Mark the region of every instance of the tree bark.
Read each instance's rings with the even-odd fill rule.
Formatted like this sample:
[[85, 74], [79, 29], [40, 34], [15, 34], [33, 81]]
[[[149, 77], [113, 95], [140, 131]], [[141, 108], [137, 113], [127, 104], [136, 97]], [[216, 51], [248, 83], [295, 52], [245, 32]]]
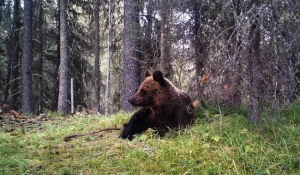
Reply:
[[156, 57], [157, 52], [156, 48], [158, 44], [157, 45], [157, 40], [154, 36], [153, 38], [153, 33], [155, 26], [153, 25], [157, 25], [155, 21], [156, 21], [154, 17], [154, 9], [156, 8], [154, 0], [149, 0], [148, 3], [145, 8], [147, 9], [146, 20], [147, 21], [144, 28], [145, 32], [145, 37], [142, 41], [142, 47], [141, 51], [144, 53], [143, 56], [143, 61], [145, 61], [146, 66], [153, 67], [155, 67], [155, 65], [157, 62], [158, 61]]
[[67, 29], [67, 0], [60, 0], [60, 56], [59, 77], [59, 90], [58, 107], [58, 111], [60, 112], [67, 113], [69, 109], [68, 100], [68, 86], [69, 88], [68, 81], [68, 54]]
[[139, 24], [139, 12], [137, 6], [137, 2], [133, 0], [126, 0], [124, 6], [124, 35], [123, 68], [123, 92], [122, 107], [124, 111], [130, 111], [133, 109], [132, 105], [127, 101], [137, 90], [139, 86], [140, 80], [140, 72], [139, 55], [137, 49], [137, 44]]
[[237, 34], [238, 30], [238, 20], [237, 22], [235, 16], [238, 18], [241, 12], [241, 1], [239, 0], [234, 0], [236, 1], [232, 1], [231, 6], [230, 12], [228, 14], [228, 19], [227, 17], [228, 25], [228, 31], [226, 40], [227, 44], [227, 58], [230, 63], [231, 61], [231, 65], [226, 72], [225, 79], [227, 87], [229, 87], [225, 92], [224, 97], [225, 103], [230, 106], [236, 106], [236, 107], [240, 106], [241, 102], [241, 77], [242, 67], [240, 58], [241, 50], [240, 52], [241, 43], [242, 43], [240, 38]]
[[24, 36], [23, 53], [22, 74], [22, 112], [25, 114], [31, 114], [33, 113], [32, 102], [32, 56], [33, 58], [32, 49], [32, 24], [33, 18], [32, 20], [33, 15], [32, 8], [32, 0], [27, 0], [25, 1], [24, 2]]
[[170, 51], [171, 46], [170, 43], [170, 17], [171, 13], [170, 8], [170, 4], [169, 0], [162, 0], [161, 3], [160, 9], [161, 23], [161, 27], [160, 46], [160, 54], [161, 52], [160, 59], [160, 69], [164, 74], [165, 77], [169, 79], [172, 79], [172, 69]]
[[60, 56], [60, 25], [60, 8], [61, 10], [60, 4], [60, 0], [57, 0], [57, 5], [56, 22], [57, 31], [56, 42], [56, 57], [57, 61], [55, 61], [55, 68], [54, 75], [53, 77], [57, 78], [56, 79], [54, 83], [54, 87], [55, 87], [52, 91], [53, 95], [53, 99], [54, 97], [51, 107], [52, 107], [52, 111], [56, 111], [58, 106], [59, 90], [59, 74]]
[[[4, 98], [3, 101], [4, 105], [6, 103], [9, 95], [10, 83], [11, 79], [12, 61], [11, 56], [9, 56], [7, 68], [7, 72], [5, 82]], [[11, 42], [13, 42], [12, 40]]]
[[100, 82], [100, 70], [99, 55], [100, 53], [99, 48], [100, 50], [99, 43], [99, 10], [100, 0], [96, 0], [95, 9], [95, 73], [94, 71], [95, 83], [94, 87], [95, 89], [95, 97], [94, 110], [98, 111], [99, 113], [100, 107], [100, 89], [101, 91]]
[[13, 109], [17, 110], [18, 103], [17, 102], [19, 97], [18, 88], [19, 84], [19, 80], [17, 79], [19, 75], [19, 66], [18, 68], [19, 60], [20, 46], [20, 39], [19, 35], [21, 26], [20, 17], [20, 0], [14, 0], [14, 6], [12, 27], [10, 41], [11, 39], [11, 44], [9, 48], [9, 62], [7, 71], [6, 82], [6, 86], [4, 96], [4, 102], [5, 104], [10, 97], [10, 107]]
[[203, 71], [205, 58], [204, 47], [204, 38], [200, 35], [202, 35], [201, 25], [201, 9], [202, 5], [200, 1], [199, 3], [199, 0], [194, 0], [193, 3], [193, 14], [192, 19], [193, 17], [194, 24], [192, 29], [194, 38], [192, 41], [194, 49], [195, 54], [195, 58], [196, 76], [197, 76], [196, 80], [197, 88], [196, 99], [199, 100], [203, 105], [203, 87], [201, 83], [201, 78], [200, 78], [203, 74], [204, 73]]
[[253, 0], [253, 4], [254, 8], [256, 8], [254, 11], [255, 15], [254, 20], [251, 26], [249, 34], [250, 46], [250, 57], [249, 61], [250, 61], [249, 65], [250, 69], [250, 95], [249, 114], [249, 118], [251, 122], [256, 124], [258, 122], [260, 114], [259, 115], [260, 109], [259, 96], [260, 98], [259, 92], [260, 86], [259, 82], [260, 72], [259, 66], [260, 54], [260, 42], [259, 21], [258, 23], [259, 16], [257, 10], [258, 6], [258, 2], [255, 0]]
[[110, 112], [109, 100], [110, 90], [110, 55], [110, 42], [111, 26], [111, 1], [109, 0], [109, 7], [108, 22], [108, 26], [107, 43], [107, 61], [107, 77], [106, 82], [105, 99], [105, 115], [108, 115]]
[[39, 86], [39, 90], [38, 97], [39, 95], [38, 103], [39, 107], [38, 112], [41, 113], [43, 112], [43, 76], [42, 78], [43, 70], [43, 55], [44, 57], [43, 50], [43, 13], [44, 15], [43, 8], [43, 1], [40, 1], [39, 4], [39, 21], [38, 19], [39, 29], [39, 63], [38, 62], [39, 66], [38, 71], [39, 75], [40, 75], [38, 79]]

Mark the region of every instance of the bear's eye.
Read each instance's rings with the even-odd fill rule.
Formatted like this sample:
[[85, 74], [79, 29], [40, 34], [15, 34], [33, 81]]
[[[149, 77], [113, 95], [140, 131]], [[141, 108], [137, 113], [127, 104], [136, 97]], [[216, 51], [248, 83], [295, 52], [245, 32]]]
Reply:
[[146, 96], [147, 95], [147, 91], [143, 89], [142, 88], [140, 92], [141, 96]]

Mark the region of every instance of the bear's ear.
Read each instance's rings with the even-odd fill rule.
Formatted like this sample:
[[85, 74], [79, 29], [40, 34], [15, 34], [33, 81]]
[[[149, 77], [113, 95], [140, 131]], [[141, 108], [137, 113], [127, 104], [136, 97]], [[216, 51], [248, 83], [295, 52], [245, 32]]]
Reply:
[[165, 86], [166, 83], [165, 82], [163, 75], [161, 71], [155, 71], [153, 74], [153, 79], [158, 82], [161, 86]]
[[145, 78], [146, 78], [153, 75], [152, 74], [150, 71], [150, 70], [147, 69], [145, 72]]

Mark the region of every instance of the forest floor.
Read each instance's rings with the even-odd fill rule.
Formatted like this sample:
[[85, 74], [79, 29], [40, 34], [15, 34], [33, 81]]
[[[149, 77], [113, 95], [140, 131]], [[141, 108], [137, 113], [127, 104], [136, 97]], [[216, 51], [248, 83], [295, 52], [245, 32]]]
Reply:
[[300, 105], [297, 104], [283, 111], [282, 116], [259, 124], [255, 126], [248, 121], [247, 112], [225, 109], [221, 112], [217, 109], [212, 108], [197, 111], [197, 120], [190, 128], [177, 132], [169, 132], [165, 137], [161, 138], [156, 135], [155, 131], [151, 130], [135, 137], [134, 141], [123, 140], [119, 138], [120, 131], [106, 131], [91, 135], [72, 139], [64, 142], [65, 137], [71, 134], [80, 134], [87, 133], [110, 127], [120, 127], [129, 120], [131, 113], [120, 113], [104, 117], [73, 115], [75, 116], [65, 116], [55, 113], [48, 113], [46, 118], [39, 118], [18, 120], [2, 115], [0, 119], [0, 174], [59, 174], [95, 175], [114, 174], [128, 175], [135, 174], [202, 174], [261, 174], [300, 174]]

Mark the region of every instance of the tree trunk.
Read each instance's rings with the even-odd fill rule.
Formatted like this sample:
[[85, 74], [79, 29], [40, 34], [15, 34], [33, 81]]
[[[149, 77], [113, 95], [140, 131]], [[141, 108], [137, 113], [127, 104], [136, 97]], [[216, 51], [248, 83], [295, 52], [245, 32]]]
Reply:
[[[9, 58], [7, 68], [7, 72], [5, 82], [4, 98], [3, 101], [4, 105], [6, 103], [9, 95], [10, 83], [11, 80], [12, 60], [10, 55]], [[11, 42], [13, 42], [12, 40]]]
[[165, 74], [163, 75], [169, 79], [172, 79], [172, 69], [170, 51], [171, 46], [170, 43], [170, 14], [171, 16], [170, 5], [169, 0], [162, 0], [161, 3], [160, 9], [161, 23], [161, 27], [160, 46], [160, 54], [161, 52], [160, 59], [160, 70]]
[[32, 24], [33, 18], [32, 20], [33, 15], [32, 8], [32, 0], [27, 0], [25, 1], [24, 2], [24, 36], [23, 53], [22, 74], [22, 112], [25, 114], [31, 114], [33, 113], [32, 106], [32, 59], [33, 55], [32, 52]]
[[149, 0], [148, 3], [145, 8], [147, 9], [146, 20], [145, 29], [144, 27], [145, 33], [145, 37], [142, 42], [142, 47], [141, 52], [143, 52], [144, 57], [141, 59], [146, 62], [146, 66], [151, 67], [155, 67], [155, 63], [157, 62], [157, 58], [155, 56], [157, 52], [155, 49], [156, 44], [157, 40], [153, 36], [153, 29], [155, 24], [156, 24], [153, 19], [154, 19], [154, 14], [155, 4], [154, 0]]
[[100, 107], [100, 82], [101, 84], [100, 77], [100, 72], [99, 55], [100, 53], [99, 48], [100, 50], [99, 43], [99, 10], [100, 0], [96, 0], [95, 9], [95, 70], [94, 74], [95, 80], [95, 87], [94, 85], [95, 91], [95, 97], [94, 110], [98, 111], [99, 113]]
[[108, 51], [107, 56], [108, 56], [107, 59], [107, 78], [106, 82], [105, 99], [105, 115], [108, 115], [110, 111], [109, 101], [110, 87], [110, 42], [111, 26], [111, 1], [109, 0], [109, 6], [108, 23], [108, 33], [107, 37], [108, 35], [107, 42], [107, 53]]
[[139, 13], [137, 5], [138, 5], [136, 1], [132, 0], [126, 0], [124, 6], [124, 47], [123, 56], [124, 54], [123, 63], [123, 92], [122, 107], [124, 111], [130, 111], [133, 109], [131, 104], [127, 101], [137, 90], [139, 86], [140, 80], [140, 72], [139, 55], [137, 51], [137, 44], [139, 24]]
[[43, 50], [43, 12], [43, 1], [40, 1], [39, 4], [39, 18], [38, 22], [39, 26], [39, 34], [38, 32], [39, 38], [39, 66], [38, 70], [39, 76], [38, 80], [39, 86], [39, 93], [38, 106], [39, 104], [38, 112], [41, 113], [43, 112], [43, 76], [43, 55], [44, 57]]
[[68, 101], [68, 86], [69, 88], [68, 81], [68, 54], [67, 29], [67, 0], [60, 0], [60, 56], [59, 77], [59, 90], [58, 107], [58, 111], [60, 112], [67, 113], [69, 108]]
[[202, 4], [198, 1], [200, 0], [194, 0], [193, 5], [193, 22], [194, 20], [193, 31], [194, 38], [192, 41], [194, 49], [195, 54], [195, 58], [196, 76], [197, 77], [196, 80], [197, 88], [196, 99], [199, 100], [203, 105], [203, 87], [201, 83], [201, 78], [199, 77], [203, 76], [203, 72], [205, 56], [204, 49], [204, 43], [201, 30], [201, 8]]
[[19, 84], [19, 80], [17, 79], [19, 75], [19, 69], [18, 65], [19, 61], [20, 46], [19, 35], [21, 26], [20, 17], [20, 0], [14, 0], [14, 4], [13, 19], [11, 34], [10, 41], [11, 39], [11, 44], [9, 48], [9, 62], [7, 71], [6, 82], [6, 86], [4, 96], [4, 103], [6, 103], [9, 97], [10, 99], [10, 104], [11, 108], [17, 110], [17, 106], [18, 106], [17, 102], [19, 95], [18, 88]]
[[227, 17], [228, 25], [228, 31], [226, 40], [227, 44], [227, 56], [228, 62], [231, 62], [231, 65], [226, 72], [225, 78], [226, 84], [228, 88], [225, 92], [224, 97], [225, 102], [227, 105], [234, 106], [238, 107], [241, 103], [241, 72], [242, 67], [240, 57], [240, 51], [241, 41], [239, 37], [238, 35], [237, 37], [238, 25], [235, 16], [238, 18], [241, 12], [241, 4], [240, 0], [237, 0], [232, 2], [230, 11], [228, 14], [228, 19]]
[[53, 99], [54, 98], [51, 106], [52, 110], [52, 111], [56, 111], [58, 106], [59, 90], [59, 74], [60, 56], [60, 25], [61, 27], [60, 22], [60, 0], [57, 0], [57, 4], [56, 25], [57, 29], [56, 44], [56, 59], [55, 66], [54, 77], [56, 78], [54, 83], [54, 87], [55, 87], [52, 91], [53, 95]]
[[258, 18], [259, 20], [259, 15], [257, 14], [258, 2], [254, 0], [253, 3], [255, 9], [256, 7], [256, 10], [254, 10], [255, 16], [255, 18], [251, 26], [249, 34], [250, 46], [250, 60], [249, 58], [250, 64], [250, 97], [249, 114], [249, 118], [252, 123], [257, 123], [259, 119], [260, 106], [259, 99], [259, 91], [260, 87], [259, 83], [260, 71], [259, 67], [260, 53], [260, 36]]

